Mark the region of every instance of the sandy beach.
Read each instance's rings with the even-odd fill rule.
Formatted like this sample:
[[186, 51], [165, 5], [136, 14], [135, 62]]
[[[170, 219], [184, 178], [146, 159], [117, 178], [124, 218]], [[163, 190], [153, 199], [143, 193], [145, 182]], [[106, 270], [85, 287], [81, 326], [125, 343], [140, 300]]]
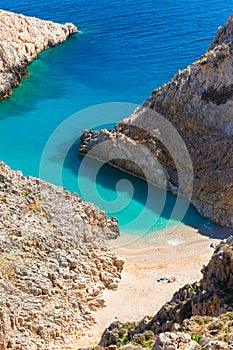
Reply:
[[[96, 323], [87, 333], [85, 337], [80, 340], [79, 346], [97, 345], [96, 339], [100, 339], [100, 336], [104, 329], [110, 325], [110, 323], [117, 319], [124, 322], [131, 321], [138, 321], [147, 315], [152, 316], [167, 302], [178, 289], [188, 283], [191, 283], [200, 279], [202, 266], [207, 264], [213, 252], [213, 248], [210, 247], [211, 243], [215, 244], [219, 242], [219, 235], [216, 231], [213, 238], [200, 234], [198, 230], [184, 225], [180, 225], [170, 232], [162, 232], [153, 236], [147, 237], [142, 237], [136, 241], [130, 236], [124, 235], [116, 241], [111, 241], [111, 249], [126, 260], [120, 283], [116, 291], [104, 290], [105, 307], [95, 312]], [[174, 278], [176, 282], [170, 283], [163, 281], [157, 282], [161, 277]]]

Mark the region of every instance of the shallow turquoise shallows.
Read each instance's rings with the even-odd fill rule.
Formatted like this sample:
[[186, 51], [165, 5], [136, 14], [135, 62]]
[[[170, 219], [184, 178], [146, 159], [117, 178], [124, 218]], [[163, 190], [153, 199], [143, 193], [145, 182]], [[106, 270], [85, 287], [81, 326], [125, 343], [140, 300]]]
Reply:
[[[142, 103], [150, 94], [152, 90], [171, 79], [178, 69], [182, 69], [200, 56], [208, 47], [219, 25], [224, 25], [232, 9], [231, 3], [213, 0], [193, 1], [169, 0], [165, 1], [147, 0], [120, 0], [112, 1], [80, 0], [53, 0], [49, 2], [32, 0], [1, 1], [1, 8], [45, 19], [50, 19], [61, 23], [72, 22], [78, 25], [80, 33], [72, 37], [65, 43], [40, 55], [39, 59], [30, 66], [28, 76], [24, 78], [19, 88], [14, 89], [13, 97], [0, 103], [0, 158], [14, 169], [19, 169], [26, 175], [39, 176], [58, 185], [57, 170], [65, 151], [65, 157], [61, 172], [62, 185], [71, 191], [76, 191], [87, 200], [91, 200], [112, 215], [117, 216], [122, 231], [136, 235], [171, 226], [181, 222], [197, 227], [203, 227], [211, 231], [212, 223], [203, 219], [191, 205], [184, 217], [187, 201], [180, 200], [178, 214], [171, 214], [177, 198], [158, 189], [153, 188], [142, 181], [105, 165], [92, 177], [97, 165], [93, 161], [85, 167], [79, 175], [79, 167], [83, 160], [77, 154], [80, 131], [90, 124], [97, 129], [101, 127], [98, 113], [89, 113], [87, 108], [95, 109], [100, 112], [98, 105], [111, 105], [105, 120], [105, 127], [109, 127], [133, 111], [133, 107]], [[47, 143], [53, 133], [61, 123], [85, 108], [87, 117], [76, 120], [77, 130], [76, 141], [72, 140], [67, 153], [62, 136], [56, 145], [56, 152], [45, 159], [43, 177], [40, 171], [41, 158]], [[84, 195], [81, 187], [88, 189]], [[148, 203], [148, 192], [151, 198]]]

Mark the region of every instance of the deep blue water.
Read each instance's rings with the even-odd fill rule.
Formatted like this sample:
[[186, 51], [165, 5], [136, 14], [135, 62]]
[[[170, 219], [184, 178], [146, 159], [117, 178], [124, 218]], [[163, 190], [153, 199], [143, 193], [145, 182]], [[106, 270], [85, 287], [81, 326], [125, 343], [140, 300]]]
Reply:
[[[112, 1], [100, 0], [53, 0], [48, 2], [35, 0], [0, 1], [0, 8], [62, 23], [69, 22], [75, 23], [81, 32], [60, 46], [43, 53], [29, 68], [30, 74], [22, 82], [20, 87], [15, 89], [12, 98], [0, 103], [0, 158], [15, 169], [20, 169], [26, 175], [39, 176], [56, 184], [60, 184], [57, 176], [60, 170], [59, 165], [65, 152], [65, 160], [62, 169], [62, 185], [72, 191], [80, 192], [79, 178], [89, 194], [84, 198], [93, 201], [107, 211], [109, 215], [117, 216], [123, 231], [142, 233], [152, 229], [159, 229], [181, 221], [180, 215], [170, 216], [176, 199], [172, 195], [153, 188], [148, 189], [146, 183], [106, 166], [101, 169], [93, 181], [91, 177], [94, 165], [89, 164], [85, 174], [78, 177], [78, 169], [82, 159], [77, 156], [78, 141], [74, 144], [70, 141], [68, 132], [61, 129], [60, 139], [55, 142], [54, 148], [43, 164], [42, 175], [40, 171], [41, 158], [47, 142], [52, 134], [60, 124], [72, 115], [87, 108], [92, 109], [79, 114], [73, 123], [72, 130], [78, 139], [82, 130], [87, 127], [99, 127], [103, 124], [113, 124], [129, 114], [135, 106], [142, 103], [150, 94], [153, 89], [168, 81], [178, 70], [183, 68], [199, 57], [208, 47], [219, 25], [224, 25], [232, 10], [232, 1], [223, 2], [218, 0], [195, 1], [169, 0], [162, 1], [150, 0], [120, 0]], [[182, 222], [195, 226], [211, 224], [199, 216], [194, 208], [190, 207]], [[122, 183], [117, 194], [116, 183], [123, 178], [132, 183]], [[146, 203], [148, 193], [153, 192], [154, 201]], [[100, 195], [94, 196], [94, 184], [96, 184]], [[103, 203], [102, 198], [106, 201], [116, 201], [118, 197], [118, 204]], [[92, 106], [108, 103], [107, 114], [104, 106]], [[185, 207], [187, 203], [181, 202], [181, 208]], [[66, 155], [67, 141], [70, 146]]]

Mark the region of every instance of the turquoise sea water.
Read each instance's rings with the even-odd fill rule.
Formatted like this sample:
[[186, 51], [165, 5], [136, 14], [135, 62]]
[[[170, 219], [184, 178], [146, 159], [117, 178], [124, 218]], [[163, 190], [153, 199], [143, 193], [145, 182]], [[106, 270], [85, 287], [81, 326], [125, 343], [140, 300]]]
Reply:
[[[20, 87], [15, 89], [12, 98], [0, 103], [0, 158], [14, 169], [19, 169], [26, 175], [41, 176], [40, 169], [41, 158], [48, 140], [59, 125], [73, 114], [88, 108], [84, 114], [77, 114], [74, 131], [77, 125], [77, 141], [70, 146], [63, 165], [62, 174], [62, 185], [72, 191], [80, 192], [80, 186], [87, 188], [89, 195], [84, 196], [86, 200], [91, 200], [108, 212], [118, 218], [122, 231], [139, 234], [173, 225], [181, 221], [189, 225], [209, 228], [212, 224], [200, 216], [191, 205], [183, 219], [187, 202], [180, 200], [181, 215], [170, 215], [176, 201], [175, 197], [160, 190], [148, 187], [146, 183], [105, 165], [93, 179], [91, 176], [95, 168], [94, 162], [88, 165], [83, 174], [78, 176], [79, 166], [83, 159], [77, 156], [78, 140], [81, 130], [91, 125], [97, 128], [104, 124], [110, 126], [129, 114], [135, 106], [142, 103], [150, 94], [153, 89], [168, 81], [178, 70], [183, 68], [199, 57], [208, 47], [219, 25], [224, 25], [232, 10], [232, 3], [219, 1], [143, 0], [118, 0], [114, 1], [78, 0], [53, 0], [49, 2], [32, 0], [0, 1], [0, 8], [62, 23], [73, 22], [78, 26], [81, 32], [62, 45], [44, 53], [29, 67], [29, 74], [22, 82]], [[47, 158], [44, 166], [48, 172], [43, 178], [57, 184], [57, 165], [60, 161], [66, 147], [62, 136], [55, 145], [55, 154]], [[154, 199], [147, 204], [147, 193], [152, 194]], [[101, 118], [106, 113], [105, 106], [99, 104], [107, 104], [107, 115]], [[93, 194], [95, 185], [98, 191], [97, 195]], [[122, 178], [129, 181], [119, 182]]]

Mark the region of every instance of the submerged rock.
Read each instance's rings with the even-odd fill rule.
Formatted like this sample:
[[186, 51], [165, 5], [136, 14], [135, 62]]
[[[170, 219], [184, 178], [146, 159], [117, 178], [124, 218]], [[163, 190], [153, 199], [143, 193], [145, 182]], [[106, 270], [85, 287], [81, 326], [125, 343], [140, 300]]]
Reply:
[[60, 24], [49, 21], [44, 21], [33, 17], [29, 17], [11, 12], [0, 10], [0, 100], [5, 98], [11, 96], [13, 87], [18, 85], [23, 75], [27, 74], [27, 67], [33, 60], [37, 58], [38, 54], [47, 49], [57, 45], [63, 42], [71, 35], [77, 33], [77, 28], [72, 23]]
[[188, 197], [202, 215], [225, 227], [233, 227], [233, 73], [233, 14], [224, 28], [219, 28], [216, 36], [206, 53], [195, 62], [182, 71], [178, 72], [170, 82], [155, 90], [149, 99], [128, 118], [124, 119], [111, 131], [104, 130], [92, 132], [85, 131], [82, 137], [82, 141], [79, 152], [109, 163], [125, 171], [142, 178], [162, 188], [167, 188], [176, 194]]

